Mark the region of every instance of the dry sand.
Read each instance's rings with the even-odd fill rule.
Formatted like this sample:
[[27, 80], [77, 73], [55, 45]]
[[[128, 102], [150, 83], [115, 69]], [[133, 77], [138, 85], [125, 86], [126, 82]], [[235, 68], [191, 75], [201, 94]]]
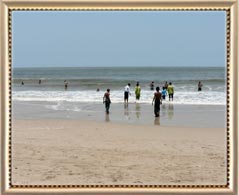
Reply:
[[13, 184], [59, 184], [76, 184], [80, 185], [107, 184], [195, 184], [226, 184], [226, 132], [225, 128], [189, 128], [169, 127], [154, 125], [134, 125], [128, 124], [73, 120], [46, 119], [36, 120], [24, 120], [15, 119], [13, 125], [13, 157], [12, 178]]

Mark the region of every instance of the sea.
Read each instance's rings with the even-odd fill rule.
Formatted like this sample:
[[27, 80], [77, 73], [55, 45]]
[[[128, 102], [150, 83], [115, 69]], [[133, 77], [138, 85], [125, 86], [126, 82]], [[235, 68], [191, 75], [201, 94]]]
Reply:
[[[150, 83], [154, 80], [155, 86], [162, 88], [165, 82], [172, 82], [175, 91], [173, 104], [209, 105], [226, 105], [226, 67], [48, 67], [20, 68], [13, 68], [12, 77], [12, 97], [13, 101], [35, 101], [71, 103], [102, 103], [102, 99], [106, 89], [110, 88], [111, 99], [112, 103], [123, 103], [124, 87], [130, 82], [131, 95], [128, 102], [135, 102], [135, 96], [134, 91], [136, 82], [139, 82], [141, 87], [141, 95], [139, 103], [151, 104], [154, 93], [150, 88]], [[203, 84], [202, 91], [198, 92], [197, 86], [199, 81]], [[64, 83], [65, 79], [68, 83], [68, 89], [65, 91]], [[167, 97], [165, 103], [169, 103]], [[39, 84], [39, 79], [42, 82]]]

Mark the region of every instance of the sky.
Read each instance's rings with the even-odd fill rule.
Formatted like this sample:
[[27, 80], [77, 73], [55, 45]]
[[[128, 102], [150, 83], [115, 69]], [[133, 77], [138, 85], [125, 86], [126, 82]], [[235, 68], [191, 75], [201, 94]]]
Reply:
[[203, 67], [211, 66], [226, 67], [226, 11], [13, 11], [12, 22], [12, 41], [13, 51], [12, 55], [13, 67], [103, 67], [126, 66], [165, 66], [178, 67], [182, 66]]

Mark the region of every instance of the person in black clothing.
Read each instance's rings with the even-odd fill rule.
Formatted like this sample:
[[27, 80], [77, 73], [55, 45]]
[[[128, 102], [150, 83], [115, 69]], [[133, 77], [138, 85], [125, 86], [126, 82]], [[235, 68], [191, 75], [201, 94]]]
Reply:
[[203, 86], [201, 82], [199, 80], [198, 87], [198, 91], [202, 91], [202, 86]]
[[64, 82], [65, 90], [67, 90], [68, 86], [68, 82], [65, 80]]
[[152, 106], [154, 103], [154, 111], [155, 117], [159, 117], [160, 107], [161, 102], [162, 104], [162, 95], [160, 91], [159, 93], [160, 88], [158, 87], [156, 87], [156, 92], [154, 93], [154, 97], [152, 102]]
[[154, 82], [153, 80], [150, 84], [150, 90], [154, 90]]
[[106, 113], [109, 114], [109, 110], [111, 102], [110, 97], [110, 89], [107, 89], [107, 90], [104, 95], [103, 100], [104, 105], [105, 103]]

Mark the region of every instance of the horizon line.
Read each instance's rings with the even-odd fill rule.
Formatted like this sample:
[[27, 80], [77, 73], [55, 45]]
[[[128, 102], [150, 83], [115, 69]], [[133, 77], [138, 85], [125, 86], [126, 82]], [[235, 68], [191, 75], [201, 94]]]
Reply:
[[221, 67], [221, 68], [225, 67], [226, 69], [226, 65], [224, 66], [20, 66], [16, 67], [12, 66], [12, 68], [135, 68], [133, 67], [138, 68], [215, 68], [213, 67], [217, 68]]

